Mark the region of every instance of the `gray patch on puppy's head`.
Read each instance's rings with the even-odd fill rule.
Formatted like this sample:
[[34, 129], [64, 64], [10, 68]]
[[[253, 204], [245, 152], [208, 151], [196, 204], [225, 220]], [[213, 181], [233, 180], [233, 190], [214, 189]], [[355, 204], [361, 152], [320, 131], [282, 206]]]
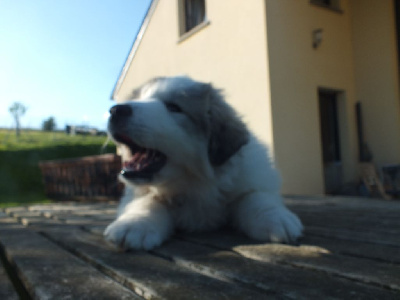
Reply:
[[180, 107], [182, 111], [192, 122], [197, 131], [205, 136], [207, 136], [209, 129], [208, 120], [206, 115], [207, 111], [209, 95], [212, 89], [210, 84], [195, 81], [188, 77], [184, 76], [177, 77], [172, 77], [158, 78], [153, 80], [153, 87], [147, 88], [146, 97], [151, 97], [156, 98], [165, 103], [170, 104], [174, 104]]
[[219, 166], [223, 164], [244, 145], [249, 141], [249, 134], [248, 129], [231, 106], [230, 106], [224, 101], [220, 91], [213, 88], [210, 95], [209, 104], [210, 133], [209, 144], [209, 156], [211, 164], [215, 166]]

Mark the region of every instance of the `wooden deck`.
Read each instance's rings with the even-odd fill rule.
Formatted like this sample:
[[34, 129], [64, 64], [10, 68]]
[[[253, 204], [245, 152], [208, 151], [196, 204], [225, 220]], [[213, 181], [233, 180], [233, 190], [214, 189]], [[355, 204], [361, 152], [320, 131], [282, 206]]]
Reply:
[[373, 200], [369, 199], [308, 197], [286, 199], [287, 203], [302, 219], [306, 227], [305, 237], [299, 246], [268, 244], [259, 244], [239, 234], [226, 230], [212, 233], [194, 234], [179, 234], [160, 248], [148, 253], [139, 251], [121, 252], [109, 245], [103, 240], [102, 231], [115, 215], [116, 203], [86, 204], [70, 203], [11, 208], [0, 212], [0, 299], [172, 299], [391, 299], [400, 299], [400, 201]]

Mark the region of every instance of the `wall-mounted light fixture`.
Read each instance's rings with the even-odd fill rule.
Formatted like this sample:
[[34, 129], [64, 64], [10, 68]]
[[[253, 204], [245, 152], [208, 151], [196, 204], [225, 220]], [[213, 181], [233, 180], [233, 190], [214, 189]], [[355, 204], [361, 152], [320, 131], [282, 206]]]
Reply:
[[323, 38], [323, 30], [320, 28], [312, 31], [312, 44], [314, 49], [318, 48], [322, 42]]

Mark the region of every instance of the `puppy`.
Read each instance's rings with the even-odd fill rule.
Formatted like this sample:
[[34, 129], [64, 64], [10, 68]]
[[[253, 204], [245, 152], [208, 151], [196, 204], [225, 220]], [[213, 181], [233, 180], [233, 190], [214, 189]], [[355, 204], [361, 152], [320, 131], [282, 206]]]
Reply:
[[215, 89], [212, 85], [195, 81], [187, 77], [168, 77], [153, 79], [133, 92], [132, 100], [111, 108], [108, 129], [110, 135], [122, 151], [123, 168], [119, 177], [125, 184], [125, 191], [119, 207], [117, 219], [107, 227], [104, 234], [107, 240], [125, 249], [142, 249], [149, 250], [160, 245], [172, 235], [175, 229], [187, 231], [201, 231], [217, 229], [228, 222], [251, 238], [262, 241], [289, 243], [296, 241], [302, 234], [302, 225], [298, 217], [285, 207], [280, 194], [281, 180], [268, 155], [267, 150], [248, 130], [232, 108], [224, 100], [220, 90]]

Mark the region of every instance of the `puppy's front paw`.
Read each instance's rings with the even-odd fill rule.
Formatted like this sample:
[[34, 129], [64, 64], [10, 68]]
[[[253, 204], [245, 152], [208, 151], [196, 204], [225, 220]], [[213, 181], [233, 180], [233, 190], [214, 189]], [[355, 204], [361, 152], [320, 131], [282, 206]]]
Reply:
[[252, 238], [263, 241], [268, 241], [276, 243], [295, 243], [302, 235], [303, 227], [301, 222], [297, 216], [285, 207], [284, 206], [259, 212], [258, 214], [247, 223], [246, 233]]
[[142, 220], [118, 219], [107, 227], [104, 233], [105, 238], [110, 242], [111, 242], [123, 249], [127, 249], [150, 250], [158, 246], [167, 239], [170, 233], [170, 229], [169, 226], [164, 226], [163, 228], [156, 223], [149, 220]]

